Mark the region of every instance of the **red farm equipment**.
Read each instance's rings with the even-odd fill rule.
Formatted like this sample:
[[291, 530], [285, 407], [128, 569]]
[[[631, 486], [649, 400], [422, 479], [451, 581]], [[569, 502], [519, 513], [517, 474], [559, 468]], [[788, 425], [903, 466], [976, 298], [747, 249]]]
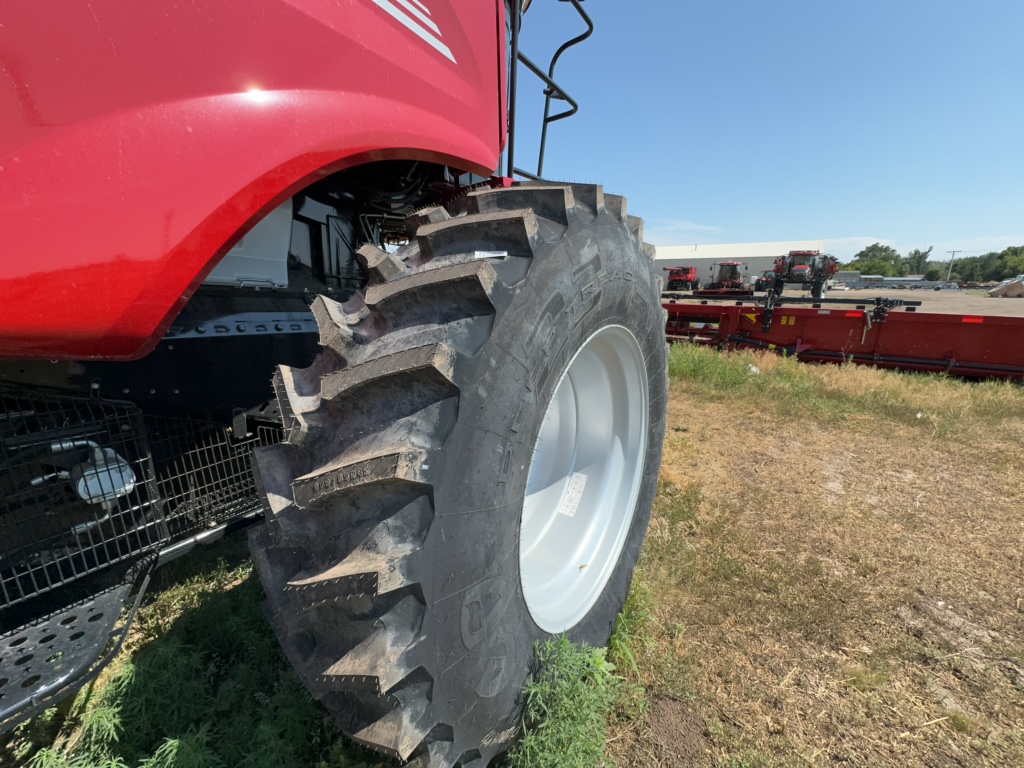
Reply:
[[921, 302], [884, 298], [826, 300], [775, 297], [774, 303], [762, 300], [726, 303], [706, 300], [699, 302], [667, 299], [662, 303], [668, 315], [666, 334], [669, 342], [683, 341], [725, 349], [762, 349], [792, 356], [801, 361], [824, 363], [846, 362], [905, 371], [936, 372], [968, 378], [1024, 379], [1024, 347], [1017, 341], [1024, 336], [1024, 318], [917, 312]]
[[[285, 0], [201, 4], [96, 0], [60, 6], [20, 1], [4, 9], [0, 48], [0, 410], [0, 728], [5, 730], [95, 678], [122, 641], [154, 567], [245, 524], [271, 623], [301, 681], [355, 741], [418, 768], [493, 765], [521, 732], [521, 693], [536, 642], [559, 635], [598, 647], [606, 642], [628, 590], [654, 497], [665, 423], [666, 354], [653, 252], [624, 199], [595, 186], [542, 181], [547, 126], [576, 112], [576, 102], [553, 78], [558, 57], [594, 29], [578, 0], [569, 0], [586, 28], [541, 69], [518, 48], [523, 0], [428, 0], [298, 4]], [[536, 173], [515, 167], [515, 97], [521, 69], [542, 79], [546, 100]], [[577, 425], [576, 406], [610, 417]]]
[[753, 290], [750, 283], [747, 263], [736, 261], [713, 262], [710, 273], [710, 281], [693, 295], [705, 297], [729, 297], [738, 298], [749, 297], [753, 295]]
[[680, 266], [682, 267], [662, 268], [669, 273], [666, 282], [666, 291], [672, 291], [696, 290], [700, 288], [700, 282], [697, 273], [697, 268], [692, 266]]
[[775, 276], [774, 285], [765, 288], [778, 295], [782, 294], [786, 283], [799, 283], [809, 290], [813, 299], [822, 299], [827, 295], [828, 281], [838, 271], [839, 263], [835, 257], [815, 251], [790, 251], [788, 255], [779, 257], [775, 260], [774, 271]]
[[761, 276], [756, 279], [754, 283], [754, 292], [765, 292], [769, 290], [774, 286], [776, 274], [774, 268], [762, 272]]

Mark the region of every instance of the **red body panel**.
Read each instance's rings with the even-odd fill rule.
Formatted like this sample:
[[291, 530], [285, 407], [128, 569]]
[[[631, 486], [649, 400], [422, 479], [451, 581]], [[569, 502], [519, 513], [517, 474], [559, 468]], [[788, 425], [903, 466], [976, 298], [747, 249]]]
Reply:
[[890, 311], [882, 322], [870, 320], [872, 312], [859, 309], [783, 307], [775, 309], [769, 331], [763, 331], [764, 308], [755, 305], [675, 303], [671, 301], [662, 304], [668, 312], [667, 334], [670, 341], [687, 338], [695, 342], [729, 348], [758, 347], [794, 355], [803, 361], [836, 362], [850, 360], [856, 363], [910, 371], [943, 372], [965, 377], [1023, 379], [1024, 375], [1024, 349], [1018, 341], [1024, 334], [1024, 318]]
[[[182, 3], [156, 0], [134, 3], [100, 0], [83, 3], [19, 0], [5, 3], [0, 26], [0, 356], [131, 359], [147, 352], [220, 256], [265, 212], [318, 176], [372, 159], [425, 159], [488, 175], [494, 170], [503, 140], [504, 3], [500, 0], [425, 0], [421, 3], [380, 0], [261, 0]], [[384, 8], [426, 7], [455, 63]]]

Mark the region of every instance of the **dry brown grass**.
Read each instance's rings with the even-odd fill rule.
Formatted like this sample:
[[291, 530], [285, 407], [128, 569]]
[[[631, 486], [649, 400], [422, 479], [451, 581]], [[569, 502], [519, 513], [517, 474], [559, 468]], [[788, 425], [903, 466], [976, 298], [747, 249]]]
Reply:
[[[849, 367], [812, 367], [758, 354], [720, 357], [706, 350], [680, 350], [672, 353], [673, 386], [659, 498], [641, 565], [640, 588], [649, 594], [653, 620], [635, 649], [651, 712], [619, 723], [610, 746], [619, 766], [924, 766], [1024, 766], [1024, 389], [1002, 385], [977, 385]], [[678, 745], [665, 742], [662, 713], [668, 700], [685, 709]]]

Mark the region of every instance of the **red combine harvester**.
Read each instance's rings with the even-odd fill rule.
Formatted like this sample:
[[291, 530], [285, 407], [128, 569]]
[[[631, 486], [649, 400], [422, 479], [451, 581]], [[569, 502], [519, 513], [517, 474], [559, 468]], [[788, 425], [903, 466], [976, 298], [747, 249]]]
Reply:
[[671, 291], [694, 290], [700, 288], [700, 282], [697, 275], [697, 268], [690, 266], [681, 266], [683, 267], [662, 268], [670, 274], [668, 274], [666, 284], [666, 290]]
[[[17, 3], [4, 9], [0, 54], [0, 402], [0, 731], [45, 708], [96, 677], [123, 641], [153, 568], [239, 526], [263, 520], [248, 533], [272, 625], [300, 679], [354, 740], [417, 768], [491, 766], [520, 734], [521, 696], [536, 642], [561, 635], [596, 647], [606, 643], [629, 588], [655, 495], [665, 423], [666, 349], [653, 252], [624, 199], [595, 186], [541, 181], [547, 126], [576, 112], [576, 102], [553, 78], [558, 57], [594, 29], [578, 0], [569, 1], [586, 27], [543, 70], [518, 49], [523, 0], [306, 3], [189, 3], [94, 0], [50, 10], [50, 4]], [[515, 106], [520, 64], [543, 81], [546, 101], [536, 173], [515, 167]], [[608, 416], [577, 422], [576, 410]]]
[[694, 293], [695, 296], [712, 297], [740, 298], [753, 296], [753, 291], [749, 279], [748, 268], [745, 263], [737, 261], [724, 261], [711, 264], [711, 280], [704, 288]]
[[790, 251], [788, 255], [779, 257], [775, 260], [774, 271], [775, 275], [774, 284], [766, 288], [777, 295], [782, 295], [786, 283], [800, 283], [810, 292], [813, 299], [822, 299], [827, 295], [828, 280], [838, 271], [839, 263], [835, 257], [815, 251]]

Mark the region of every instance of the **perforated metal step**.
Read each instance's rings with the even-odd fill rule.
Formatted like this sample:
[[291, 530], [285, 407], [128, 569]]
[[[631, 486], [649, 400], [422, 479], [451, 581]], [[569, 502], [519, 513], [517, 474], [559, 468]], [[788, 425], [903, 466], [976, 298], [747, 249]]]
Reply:
[[120, 648], [146, 587], [156, 557], [152, 556], [132, 567], [123, 582], [84, 601], [0, 637], [0, 732], [4, 732], [56, 702], [63, 695], [91, 680], [111, 661]]

